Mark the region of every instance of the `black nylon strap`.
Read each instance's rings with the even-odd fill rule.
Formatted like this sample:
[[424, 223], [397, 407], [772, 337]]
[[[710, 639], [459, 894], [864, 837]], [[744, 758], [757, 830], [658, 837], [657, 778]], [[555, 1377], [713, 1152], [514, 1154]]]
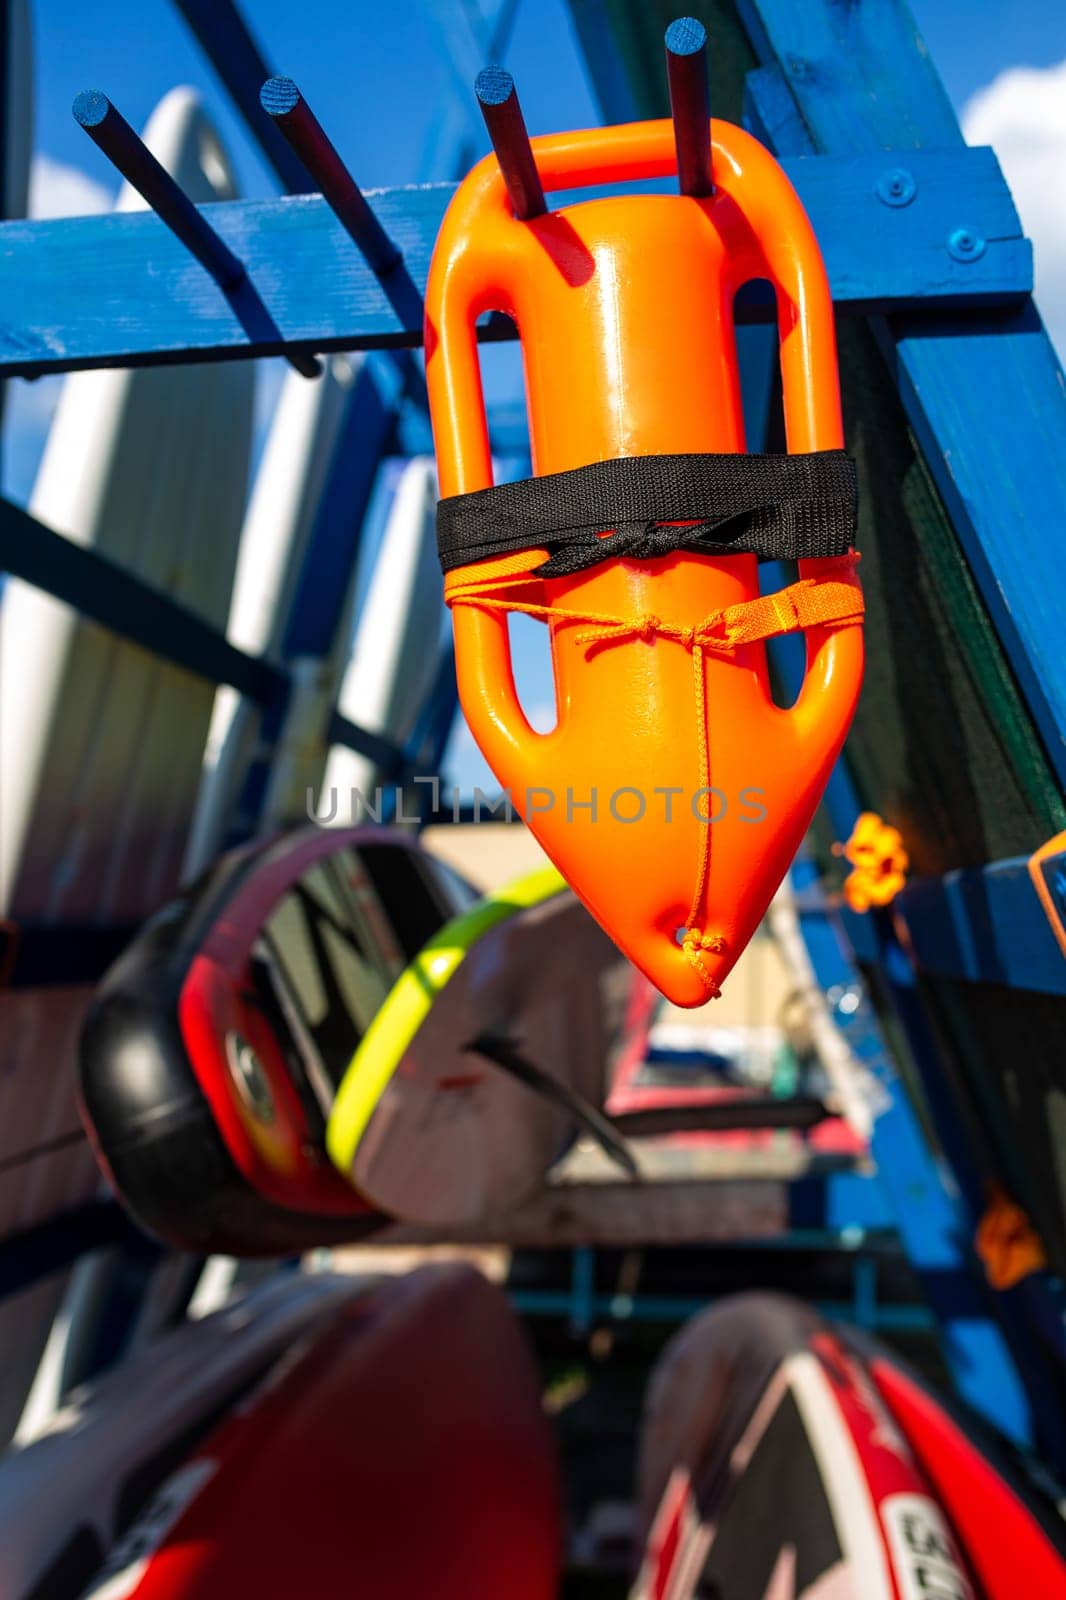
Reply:
[[[645, 560], [686, 549], [709, 555], [755, 554], [760, 560], [830, 558], [844, 556], [854, 543], [857, 496], [854, 462], [841, 450], [796, 455], [692, 454], [620, 458], [440, 500], [437, 515], [438, 550], [443, 572], [529, 548], [548, 548], [551, 558], [535, 570], [538, 577], [563, 577], [609, 559]], [[688, 520], [689, 527], [663, 525]]]

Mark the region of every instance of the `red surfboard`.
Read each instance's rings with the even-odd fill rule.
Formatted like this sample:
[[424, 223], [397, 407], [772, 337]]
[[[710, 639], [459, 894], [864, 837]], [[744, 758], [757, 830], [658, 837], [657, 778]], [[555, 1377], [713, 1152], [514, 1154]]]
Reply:
[[335, 1319], [327, 1331], [294, 1348], [267, 1382], [223, 1422], [166, 1482], [116, 1547], [86, 1592], [85, 1600], [320, 1600], [356, 1595], [396, 1600], [554, 1600], [558, 1580], [560, 1524], [556, 1463], [537, 1374], [521, 1330], [502, 1292], [469, 1267], [454, 1265], [427, 1268], [381, 1285]]

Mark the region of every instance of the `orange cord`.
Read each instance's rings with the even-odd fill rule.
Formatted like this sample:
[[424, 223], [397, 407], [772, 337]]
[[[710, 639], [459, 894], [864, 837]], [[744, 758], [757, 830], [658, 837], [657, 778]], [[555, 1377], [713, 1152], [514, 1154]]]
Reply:
[[476, 568], [458, 569], [446, 577], [444, 598], [447, 606], [468, 605], [538, 617], [548, 621], [575, 621], [594, 625], [576, 640], [587, 647], [636, 639], [649, 642], [656, 636], [674, 640], [686, 648], [728, 653], [742, 646], [812, 627], [846, 625], [860, 621], [864, 613], [862, 590], [853, 573], [860, 559], [856, 553], [825, 563], [834, 576], [806, 578], [782, 590], [712, 612], [694, 627], [680, 627], [651, 614], [631, 619], [506, 598], [500, 591], [531, 579], [529, 568], [475, 577]]
[[[447, 606], [469, 605], [552, 620], [582, 622], [594, 625], [575, 639], [589, 650], [637, 639], [649, 643], [657, 637], [677, 642], [693, 653], [695, 709], [700, 747], [700, 784], [703, 791], [710, 787], [710, 756], [706, 712], [705, 651], [731, 652], [743, 646], [807, 628], [840, 626], [860, 621], [864, 612], [863, 592], [853, 573], [860, 559], [856, 553], [826, 562], [826, 576], [803, 579], [785, 589], [712, 612], [694, 627], [676, 626], [651, 613], [631, 620], [505, 597], [501, 591], [531, 581], [530, 567], [545, 558], [539, 549], [480, 564], [488, 572], [468, 567], [446, 575], [444, 596]], [[728, 947], [723, 936], [702, 931], [698, 925], [710, 873], [712, 828], [709, 822], [702, 832], [696, 884], [681, 945], [687, 958], [699, 974], [711, 999], [721, 992], [702, 959], [702, 951], [723, 955]]]

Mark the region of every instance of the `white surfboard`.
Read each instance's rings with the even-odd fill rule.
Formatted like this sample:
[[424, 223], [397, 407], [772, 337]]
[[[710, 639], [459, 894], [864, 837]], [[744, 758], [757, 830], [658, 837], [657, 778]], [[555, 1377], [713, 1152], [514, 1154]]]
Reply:
[[[338, 705], [341, 714], [363, 728], [402, 745], [410, 736], [442, 660], [444, 613], [435, 538], [436, 474], [431, 458], [415, 458], [402, 471], [359, 616], [351, 656], [342, 681]], [[331, 748], [319, 798], [319, 819], [345, 826], [361, 820], [360, 795], [373, 802], [379, 772], [371, 758], [343, 747]]]
[[[0, 598], [0, 914], [18, 924], [139, 921], [175, 886], [185, 845], [214, 695], [213, 686], [118, 639], [27, 584], [12, 579]], [[245, 363], [75, 374], [66, 379], [31, 500], [33, 514], [70, 540], [99, 550], [221, 627], [227, 615], [245, 491], [251, 435], [253, 373]], [[0, 992], [0, 1237], [29, 1227], [92, 1197], [100, 1183], [75, 1110], [75, 1042], [92, 987], [80, 984]], [[192, 91], [177, 88], [162, 100], [144, 132], [149, 147], [197, 202], [233, 196], [236, 187], [227, 155]], [[65, 1284], [60, 1273], [0, 1307], [0, 1346], [6, 1351], [0, 1390], [0, 1441], [14, 1428]], [[122, 210], [144, 204], [128, 187], [117, 201]]]
[[210, 1424], [216, 1413], [341, 1306], [365, 1291], [367, 1279], [284, 1272], [203, 1320], [187, 1322], [92, 1384], [76, 1390], [39, 1439], [0, 1458], [0, 1592], [6, 1597], [51, 1593], [49, 1575], [75, 1537], [107, 1554], [121, 1524], [137, 1506], [128, 1502], [140, 1479], [142, 1501], [168, 1470], [168, 1456], [178, 1442]]
[[[354, 1184], [379, 1209], [400, 1220], [435, 1227], [467, 1225], [508, 1212], [535, 1191], [579, 1130], [570, 1108], [544, 1091], [552, 1084], [598, 1112], [603, 1106], [613, 1061], [622, 1040], [632, 969], [573, 894], [566, 890], [517, 909], [477, 938], [429, 1008], [368, 1114], [347, 1170]], [[337, 1100], [351, 1122], [359, 1117], [359, 1077], [375, 1077], [377, 1060], [404, 1022], [399, 1010], [402, 978], [376, 1020], [356, 1055]], [[347, 1150], [346, 1124], [338, 1120], [331, 1155]], [[432, 972], [435, 958], [427, 952], [421, 959]], [[453, 942], [442, 935], [441, 949], [448, 951]]]
[[[350, 358], [339, 356], [330, 359], [322, 377], [314, 383], [292, 372], [285, 379], [245, 517], [227, 631], [229, 642], [251, 654], [273, 657], [280, 646], [282, 628], [297, 581], [358, 367]], [[254, 752], [262, 710], [227, 686], [217, 692], [204, 758], [203, 775], [182, 875], [191, 879], [214, 859], [224, 846], [226, 826]]]
[[[141, 918], [176, 886], [215, 692], [211, 685], [85, 622], [40, 590], [13, 581], [2, 596], [0, 807], [5, 819], [0, 857], [0, 909], [17, 920], [119, 922]], [[253, 373], [244, 362], [163, 369], [73, 374], [66, 381], [31, 500], [32, 514], [75, 542], [93, 547], [220, 626], [225, 624], [234, 572], [251, 437]], [[149, 147], [197, 202], [233, 196], [236, 188], [226, 154], [192, 91], [178, 88], [163, 99], [144, 132]], [[119, 210], [144, 204], [128, 186], [119, 197]]]

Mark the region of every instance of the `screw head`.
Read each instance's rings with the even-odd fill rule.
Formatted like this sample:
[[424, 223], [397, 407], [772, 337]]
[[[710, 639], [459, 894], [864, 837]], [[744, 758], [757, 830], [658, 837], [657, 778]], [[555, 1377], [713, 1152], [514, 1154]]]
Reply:
[[972, 262], [983, 256], [987, 247], [984, 238], [973, 228], [963, 225], [953, 230], [948, 239], [947, 246], [949, 253], [954, 259], [964, 263]]
[[917, 193], [917, 184], [912, 173], [902, 166], [886, 170], [879, 178], [876, 187], [876, 194], [883, 204], [896, 208], [903, 207], [911, 203]]

